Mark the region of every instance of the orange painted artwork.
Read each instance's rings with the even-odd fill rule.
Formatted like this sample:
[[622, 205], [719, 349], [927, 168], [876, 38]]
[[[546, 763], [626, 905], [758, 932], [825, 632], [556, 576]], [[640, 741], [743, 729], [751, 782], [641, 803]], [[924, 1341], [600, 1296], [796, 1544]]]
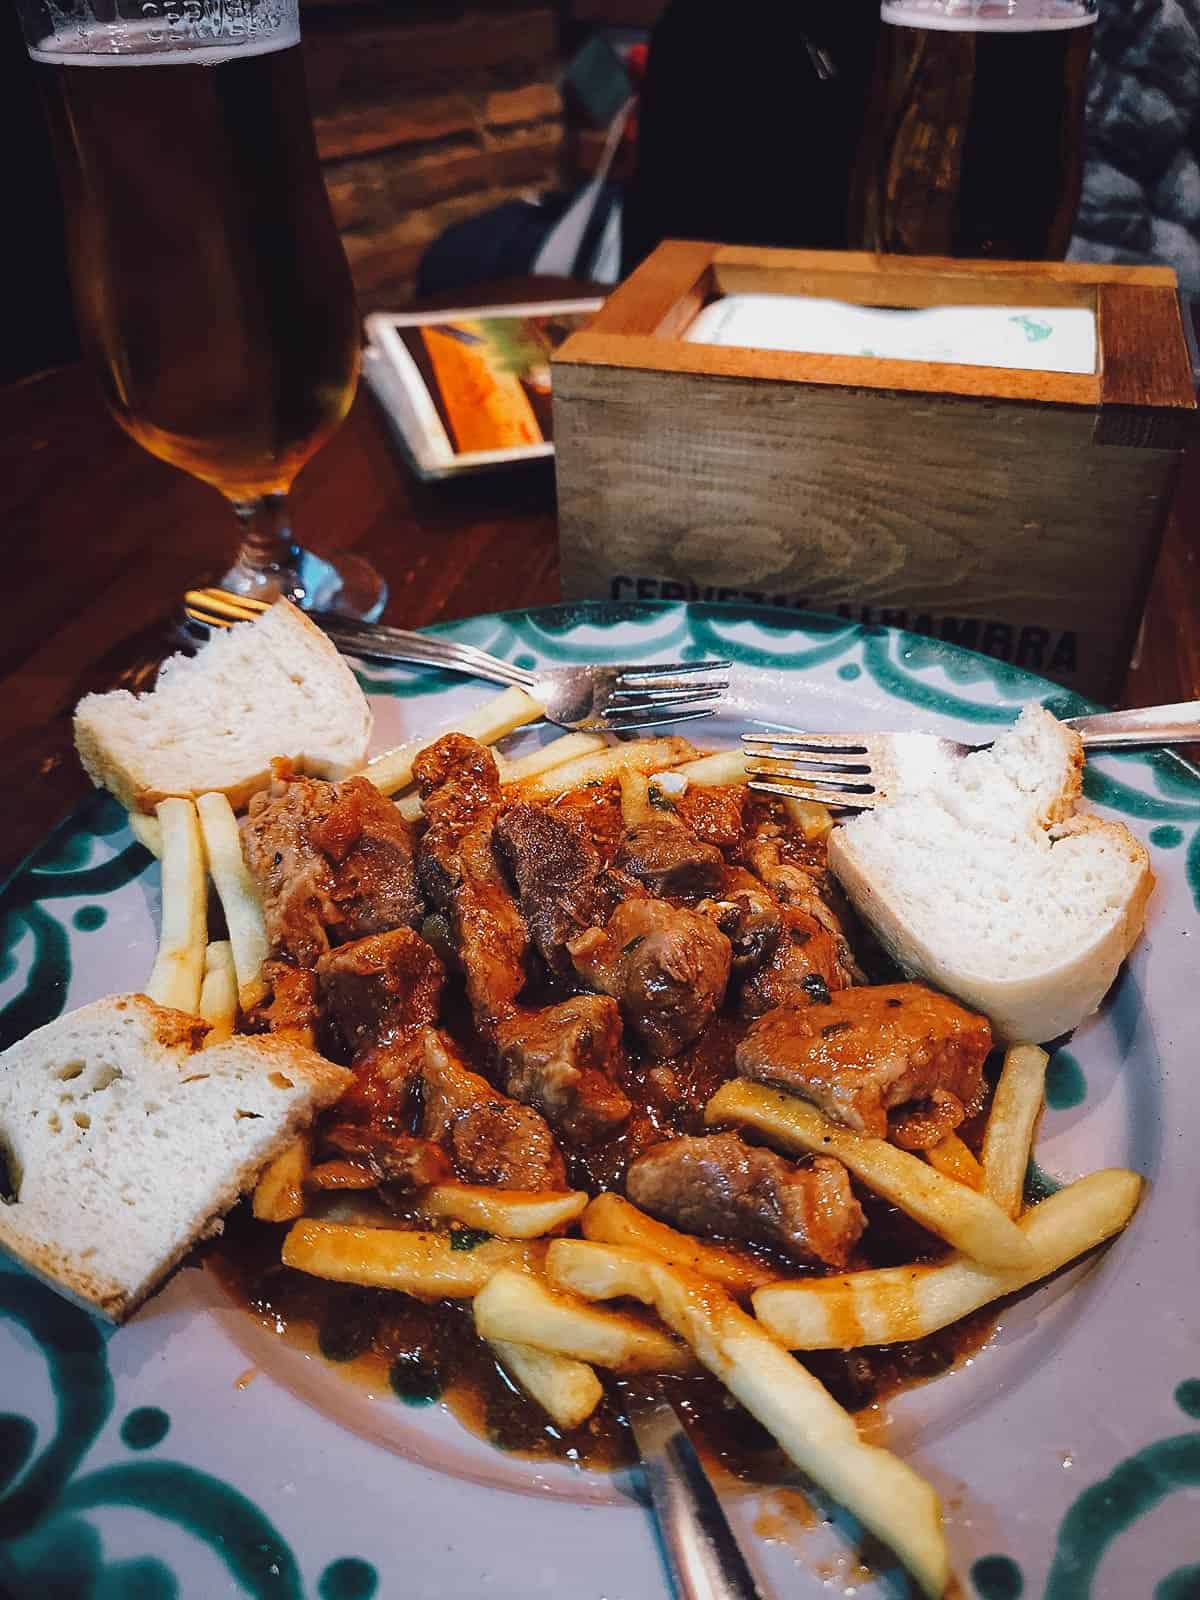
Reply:
[[550, 357], [583, 317], [575, 313], [464, 318], [403, 328], [401, 335], [422, 376], [456, 453], [514, 449], [546, 443], [553, 437], [550, 397]]

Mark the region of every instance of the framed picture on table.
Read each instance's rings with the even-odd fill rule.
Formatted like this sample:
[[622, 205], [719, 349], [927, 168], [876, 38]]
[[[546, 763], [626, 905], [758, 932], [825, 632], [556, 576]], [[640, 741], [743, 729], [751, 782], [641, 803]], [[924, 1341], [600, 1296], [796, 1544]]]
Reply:
[[528, 461], [553, 454], [550, 360], [554, 351], [601, 307], [601, 298], [478, 307], [418, 313], [374, 313], [365, 318], [368, 346], [364, 356], [364, 377], [385, 412], [415, 471], [424, 479], [436, 479]]

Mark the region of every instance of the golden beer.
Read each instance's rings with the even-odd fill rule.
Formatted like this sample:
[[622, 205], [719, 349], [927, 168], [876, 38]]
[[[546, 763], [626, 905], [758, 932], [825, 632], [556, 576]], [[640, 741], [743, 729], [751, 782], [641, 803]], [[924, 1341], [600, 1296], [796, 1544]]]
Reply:
[[103, 54], [91, 34], [77, 44], [54, 38], [34, 50], [50, 112], [61, 173], [72, 276], [82, 334], [115, 417], [142, 446], [244, 503], [287, 489], [296, 473], [341, 421], [352, 399], [358, 368], [359, 331], [350, 278], [321, 177], [308, 108], [301, 51], [294, 27], [276, 40], [175, 50], [148, 23], [125, 26], [146, 31], [145, 52]]

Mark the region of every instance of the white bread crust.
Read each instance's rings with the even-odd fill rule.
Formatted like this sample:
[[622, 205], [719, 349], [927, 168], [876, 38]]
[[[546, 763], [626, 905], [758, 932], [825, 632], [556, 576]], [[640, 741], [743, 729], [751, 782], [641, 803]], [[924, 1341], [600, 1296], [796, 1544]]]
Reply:
[[127, 808], [151, 812], [161, 798], [223, 791], [237, 810], [270, 781], [271, 761], [286, 758], [300, 773], [339, 780], [365, 764], [372, 722], [369, 706], [352, 672], [329, 639], [292, 604], [282, 599], [255, 622], [241, 624], [214, 636], [195, 658], [177, 655], [163, 663], [154, 690], [137, 696], [125, 690], [84, 696], [75, 710], [74, 733], [79, 758], [95, 785], [109, 789]]
[[222, 1216], [255, 1181], [265, 1165], [345, 1089], [353, 1075], [304, 1047], [273, 1036], [239, 1036], [204, 1049], [205, 1023], [159, 1006], [142, 994], [103, 999], [41, 1027], [0, 1056], [0, 1155], [17, 1199], [0, 1204], [0, 1245], [57, 1289], [114, 1321], [121, 1321], [158, 1285], [198, 1240], [220, 1230]]

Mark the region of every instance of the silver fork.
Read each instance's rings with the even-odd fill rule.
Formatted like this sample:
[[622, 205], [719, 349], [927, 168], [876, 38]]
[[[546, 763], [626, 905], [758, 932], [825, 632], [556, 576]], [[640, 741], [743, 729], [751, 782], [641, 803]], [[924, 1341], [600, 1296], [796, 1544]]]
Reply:
[[[728, 687], [728, 660], [545, 668], [534, 673], [470, 645], [374, 623], [368, 623], [311, 610], [305, 614], [325, 632], [341, 653], [431, 666], [521, 688], [543, 706], [546, 721], [581, 731], [631, 732], [668, 723], [684, 722], [712, 715]], [[264, 602], [217, 589], [199, 589], [185, 593], [185, 613], [189, 621], [205, 629], [224, 628], [254, 618], [269, 608]]]
[[[920, 732], [826, 734], [756, 732], [742, 734], [751, 789], [820, 802], [835, 808], [866, 810], [892, 801], [926, 784], [958, 758], [987, 745], [964, 743]], [[1085, 750], [1185, 743], [1200, 739], [1200, 700], [1178, 704], [1065, 718], [1063, 724], [1079, 733]]]

